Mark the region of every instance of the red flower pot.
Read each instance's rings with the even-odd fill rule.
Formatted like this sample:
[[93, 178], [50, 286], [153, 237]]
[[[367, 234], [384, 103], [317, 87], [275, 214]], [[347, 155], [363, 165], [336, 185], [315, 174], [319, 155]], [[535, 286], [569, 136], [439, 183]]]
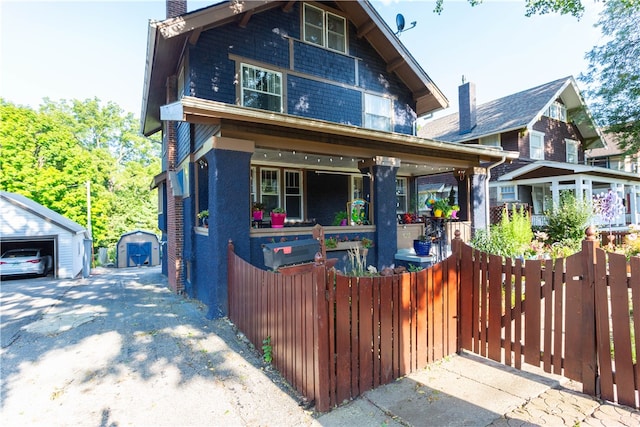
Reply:
[[271, 227], [274, 228], [283, 228], [286, 217], [286, 213], [276, 213], [272, 212], [271, 215]]

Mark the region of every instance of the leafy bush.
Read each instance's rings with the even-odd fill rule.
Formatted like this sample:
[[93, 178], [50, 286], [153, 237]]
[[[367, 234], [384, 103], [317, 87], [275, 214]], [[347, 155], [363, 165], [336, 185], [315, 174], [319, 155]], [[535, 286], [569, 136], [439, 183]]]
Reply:
[[592, 216], [592, 209], [588, 202], [577, 200], [572, 192], [562, 192], [560, 195], [560, 201], [558, 205], [553, 207], [550, 211], [545, 213], [547, 220], [547, 226], [546, 231], [552, 244], [556, 243], [579, 251], [581, 243], [585, 236], [585, 230]]
[[523, 255], [528, 248], [533, 236], [529, 215], [523, 208], [517, 210], [514, 205], [510, 216], [506, 207], [503, 213], [502, 218], [499, 224], [491, 225], [489, 234], [484, 230], [477, 230], [471, 242], [472, 246], [482, 251], [493, 254], [508, 257], [514, 257]]

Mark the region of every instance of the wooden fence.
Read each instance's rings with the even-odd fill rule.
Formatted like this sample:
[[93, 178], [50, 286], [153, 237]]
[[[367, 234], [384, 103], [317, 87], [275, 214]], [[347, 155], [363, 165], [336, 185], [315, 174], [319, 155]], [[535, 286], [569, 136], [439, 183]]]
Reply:
[[582, 383], [584, 392], [608, 400], [635, 407], [640, 406], [636, 396], [640, 383], [636, 357], [640, 352], [640, 257], [632, 257], [629, 263], [623, 255], [603, 252], [592, 232], [583, 243], [582, 251], [564, 259], [548, 260], [511, 260], [479, 252], [458, 241], [454, 241], [454, 252], [460, 259], [460, 347], [520, 369], [522, 362], [543, 367], [546, 372], [559, 374]]
[[270, 337], [274, 366], [297, 391], [315, 404], [317, 410], [325, 411], [368, 390], [391, 381], [457, 351], [457, 291], [458, 275], [455, 256], [433, 267], [417, 272], [387, 276], [365, 277], [344, 276], [322, 264], [311, 264], [293, 274], [271, 272], [258, 269], [236, 256], [230, 243], [229, 248], [229, 317], [259, 351], [265, 338]]

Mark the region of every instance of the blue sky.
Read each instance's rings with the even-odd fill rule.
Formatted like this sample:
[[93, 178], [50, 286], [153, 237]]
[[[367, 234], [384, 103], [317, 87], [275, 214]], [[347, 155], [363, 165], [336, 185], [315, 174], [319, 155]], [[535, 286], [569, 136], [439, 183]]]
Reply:
[[[0, 96], [11, 102], [36, 108], [46, 96], [52, 100], [98, 98], [103, 102], [113, 101], [126, 111], [140, 116], [142, 88], [146, 53], [148, 20], [163, 20], [165, 13], [165, 2], [160, 0], [116, 1], [14, 1], [0, 0]], [[395, 29], [395, 15], [402, 12], [407, 23], [417, 20], [417, 27], [400, 35], [400, 39], [418, 62], [449, 100], [451, 106], [445, 113], [457, 112], [457, 89], [463, 75], [476, 84], [477, 100], [481, 103], [563, 77], [588, 71], [584, 56], [593, 46], [600, 43], [600, 30], [593, 27], [602, 5], [592, 0], [583, 0], [588, 13], [579, 21], [570, 16], [548, 15], [528, 18], [524, 16], [524, 1], [488, 1], [474, 8], [462, 0], [445, 0], [443, 14], [433, 14], [434, 1], [385, 0], [372, 3], [391, 28]], [[187, 5], [190, 11], [215, 3], [190, 0]]]

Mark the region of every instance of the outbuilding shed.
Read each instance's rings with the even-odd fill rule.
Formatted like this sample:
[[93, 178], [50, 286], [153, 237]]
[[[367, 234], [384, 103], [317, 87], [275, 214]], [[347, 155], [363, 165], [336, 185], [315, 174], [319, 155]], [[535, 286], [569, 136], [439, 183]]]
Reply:
[[65, 279], [74, 278], [81, 275], [88, 276], [90, 271], [91, 240], [86, 228], [50, 209], [22, 195], [4, 191], [0, 191], [0, 253], [10, 249], [31, 248], [40, 248], [44, 254], [53, 256], [53, 273], [54, 277]]
[[141, 266], [154, 266], [160, 264], [160, 244], [157, 236], [150, 232], [140, 230], [136, 230], [122, 235], [117, 244], [117, 267], [121, 268]]

